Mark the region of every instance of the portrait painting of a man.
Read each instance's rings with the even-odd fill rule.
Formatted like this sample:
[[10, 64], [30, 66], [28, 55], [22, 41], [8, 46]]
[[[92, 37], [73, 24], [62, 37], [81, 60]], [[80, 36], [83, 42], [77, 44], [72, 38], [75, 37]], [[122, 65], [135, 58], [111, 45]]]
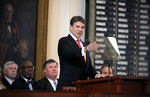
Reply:
[[1, 13], [0, 20], [0, 66], [3, 67], [3, 64], [8, 61], [13, 61], [17, 63], [17, 64], [19, 68], [22, 62], [27, 60], [32, 62], [34, 65], [35, 53], [35, 49], [36, 31], [36, 24], [37, 6], [37, 0], [1, 0], [0, 3], [0, 15]]

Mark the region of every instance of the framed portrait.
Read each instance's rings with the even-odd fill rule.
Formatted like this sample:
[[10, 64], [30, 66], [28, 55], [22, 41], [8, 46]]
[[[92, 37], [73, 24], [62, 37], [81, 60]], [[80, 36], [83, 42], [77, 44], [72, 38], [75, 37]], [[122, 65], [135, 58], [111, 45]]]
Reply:
[[[48, 4], [48, 0], [1, 0], [0, 3], [0, 51], [0, 66], [3, 67], [3, 64], [8, 61], [14, 61], [18, 66], [18, 70], [19, 68], [20, 70], [21, 63], [25, 61], [31, 61], [32, 63], [36, 68], [35, 72], [35, 75], [38, 75], [37, 77], [35, 76], [35, 78], [42, 78], [40, 77], [44, 74], [40, 73], [42, 64], [46, 59], [46, 54], [47, 32]], [[20, 76], [19, 70], [18, 71], [17, 77]], [[38, 73], [36, 73], [37, 72], [38, 70]]]

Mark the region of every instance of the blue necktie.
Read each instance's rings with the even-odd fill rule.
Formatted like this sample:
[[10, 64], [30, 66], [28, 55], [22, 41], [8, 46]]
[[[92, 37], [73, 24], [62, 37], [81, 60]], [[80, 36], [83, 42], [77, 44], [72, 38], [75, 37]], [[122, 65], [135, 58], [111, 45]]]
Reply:
[[54, 81], [53, 83], [54, 83], [56, 89], [57, 85], [57, 82]]

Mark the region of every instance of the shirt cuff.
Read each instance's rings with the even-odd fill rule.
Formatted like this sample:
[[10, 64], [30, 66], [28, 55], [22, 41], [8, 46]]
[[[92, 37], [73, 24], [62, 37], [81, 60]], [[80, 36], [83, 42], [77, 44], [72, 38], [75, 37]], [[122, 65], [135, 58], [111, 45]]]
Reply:
[[97, 75], [96, 73], [95, 77], [95, 79]]
[[82, 47], [82, 56], [85, 56], [86, 53], [84, 51], [84, 47]]

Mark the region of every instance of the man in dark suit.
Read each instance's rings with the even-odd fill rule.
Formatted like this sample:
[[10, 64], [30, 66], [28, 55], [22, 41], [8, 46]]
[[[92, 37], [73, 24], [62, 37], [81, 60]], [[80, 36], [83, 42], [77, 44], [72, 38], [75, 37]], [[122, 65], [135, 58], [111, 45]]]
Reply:
[[10, 87], [10, 89], [14, 89], [25, 90], [42, 90], [42, 89], [39, 83], [33, 80], [34, 72], [34, 67], [30, 61], [26, 61], [22, 63], [21, 66], [20, 72], [21, 76], [14, 81]]
[[51, 59], [48, 60], [44, 62], [46, 63], [43, 64], [43, 68], [45, 76], [44, 78], [38, 81], [41, 85], [42, 86], [42, 90], [45, 90], [56, 91], [56, 87], [58, 82], [56, 76], [57, 78], [58, 72], [58, 64], [55, 60]]
[[2, 79], [2, 83], [4, 84], [7, 89], [10, 89], [10, 85], [12, 84], [15, 79], [17, 75], [17, 73], [18, 65], [13, 61], [7, 61], [3, 66], [3, 75], [4, 75]]
[[91, 64], [91, 60], [89, 54], [90, 51], [93, 51], [98, 49], [99, 47], [95, 40], [95, 42], [89, 44], [88, 46], [83, 42], [80, 39], [83, 34], [85, 25], [85, 20], [80, 16], [73, 16], [70, 22], [70, 31], [71, 33], [66, 37], [61, 38], [59, 41], [58, 48], [58, 52], [60, 63], [60, 75], [58, 83], [57, 90], [61, 90], [62, 88], [62, 86], [73, 86], [71, 82], [74, 81], [81, 80], [85, 80], [88, 78], [86, 77], [95, 78], [100, 78], [101, 76], [102, 75], [98, 74], [97, 73], [94, 68], [93, 68]]

